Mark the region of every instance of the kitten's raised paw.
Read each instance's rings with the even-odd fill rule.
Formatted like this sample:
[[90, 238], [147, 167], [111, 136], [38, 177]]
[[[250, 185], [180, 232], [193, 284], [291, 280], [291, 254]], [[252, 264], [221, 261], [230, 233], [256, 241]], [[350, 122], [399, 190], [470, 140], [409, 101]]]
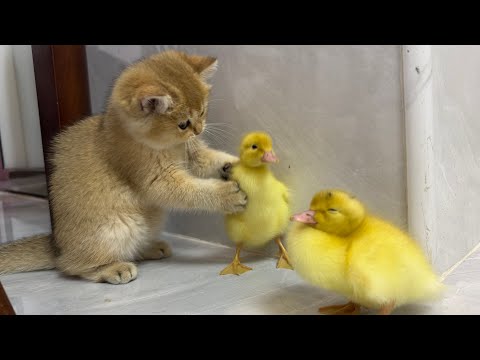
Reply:
[[224, 186], [222, 190], [222, 207], [224, 212], [228, 214], [231, 213], [241, 212], [245, 210], [247, 203], [247, 195], [242, 191], [237, 183], [232, 181], [228, 181]]
[[101, 269], [97, 270], [97, 274], [98, 278], [97, 281], [107, 282], [111, 284], [125, 284], [136, 279], [137, 275], [137, 268], [134, 263], [124, 262], [120, 262], [105, 266]]
[[153, 242], [149, 248], [142, 254], [142, 258], [145, 260], [156, 260], [166, 258], [171, 256], [172, 252], [171, 248], [169, 244], [163, 241], [156, 241], [158, 242]]

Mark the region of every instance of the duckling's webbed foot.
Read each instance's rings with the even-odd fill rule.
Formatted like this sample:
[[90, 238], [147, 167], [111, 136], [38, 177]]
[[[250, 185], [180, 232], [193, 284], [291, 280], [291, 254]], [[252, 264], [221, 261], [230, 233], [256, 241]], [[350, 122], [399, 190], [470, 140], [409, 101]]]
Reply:
[[321, 314], [330, 315], [357, 315], [359, 314], [361, 309], [360, 305], [356, 304], [352, 302], [349, 302], [349, 303], [341, 305], [334, 305], [330, 306], [322, 307], [318, 310]]
[[248, 271], [252, 270], [252, 268], [245, 265], [241, 264], [239, 256], [241, 249], [241, 245], [237, 246], [237, 247], [235, 256], [231, 264], [225, 268], [220, 272], [220, 275], [225, 275], [229, 274], [240, 275]]
[[277, 238], [275, 241], [277, 244], [279, 248], [279, 259], [276, 266], [277, 268], [281, 268], [293, 270], [293, 267], [288, 256], [288, 254], [281, 241], [281, 238]]
[[242, 264], [239, 262], [233, 261], [232, 263], [220, 272], [220, 275], [227, 275], [229, 274], [240, 275], [248, 271], [252, 270], [252, 268]]
[[379, 315], [390, 315], [393, 310], [395, 306], [395, 302], [393, 301], [381, 307], [379, 311]]

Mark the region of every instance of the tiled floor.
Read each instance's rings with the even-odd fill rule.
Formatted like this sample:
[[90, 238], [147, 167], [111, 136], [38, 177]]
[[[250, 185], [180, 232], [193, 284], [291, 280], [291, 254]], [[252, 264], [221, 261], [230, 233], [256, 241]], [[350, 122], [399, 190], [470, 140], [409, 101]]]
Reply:
[[[317, 314], [318, 307], [340, 302], [344, 299], [305, 284], [293, 271], [275, 268], [275, 259], [251, 253], [245, 253], [243, 261], [255, 269], [239, 277], [233, 276], [220, 277], [217, 273], [232, 259], [233, 249], [196, 240], [165, 234], [164, 238], [172, 244], [175, 255], [168, 259], [146, 262], [139, 265], [139, 278], [126, 285], [97, 284], [65, 277], [55, 271], [45, 271], [1, 276], [0, 278], [17, 314]], [[476, 252], [456, 269], [445, 280], [450, 287], [444, 299], [434, 304], [399, 308], [394, 314], [480, 314], [480, 252]], [[37, 233], [49, 232], [49, 209], [45, 200], [0, 193], [0, 243]]]
[[50, 232], [50, 219], [48, 202], [44, 199], [8, 193], [0, 191], [0, 244], [18, 239], [27, 236], [44, 232]]

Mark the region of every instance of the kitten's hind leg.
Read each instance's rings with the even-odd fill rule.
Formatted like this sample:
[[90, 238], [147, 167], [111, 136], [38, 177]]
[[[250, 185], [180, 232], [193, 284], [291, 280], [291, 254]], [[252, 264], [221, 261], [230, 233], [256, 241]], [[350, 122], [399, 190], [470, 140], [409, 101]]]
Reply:
[[140, 252], [139, 256], [139, 260], [156, 260], [166, 258], [171, 256], [172, 254], [171, 248], [169, 244], [163, 241], [157, 241], [151, 241], [148, 245], [144, 250]]
[[83, 278], [96, 282], [107, 282], [111, 284], [125, 284], [136, 279], [137, 275], [137, 269], [136, 265], [130, 262], [117, 262], [102, 266], [101, 266], [93, 270], [78, 274]]

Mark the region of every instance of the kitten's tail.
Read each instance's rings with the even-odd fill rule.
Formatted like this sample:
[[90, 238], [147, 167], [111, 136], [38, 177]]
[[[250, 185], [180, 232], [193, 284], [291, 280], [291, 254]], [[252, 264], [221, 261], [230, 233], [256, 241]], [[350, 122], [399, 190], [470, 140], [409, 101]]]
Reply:
[[54, 253], [51, 243], [51, 235], [38, 235], [29, 237], [7, 244], [0, 246], [0, 274], [32, 271], [36, 270], [51, 269], [55, 268]]

